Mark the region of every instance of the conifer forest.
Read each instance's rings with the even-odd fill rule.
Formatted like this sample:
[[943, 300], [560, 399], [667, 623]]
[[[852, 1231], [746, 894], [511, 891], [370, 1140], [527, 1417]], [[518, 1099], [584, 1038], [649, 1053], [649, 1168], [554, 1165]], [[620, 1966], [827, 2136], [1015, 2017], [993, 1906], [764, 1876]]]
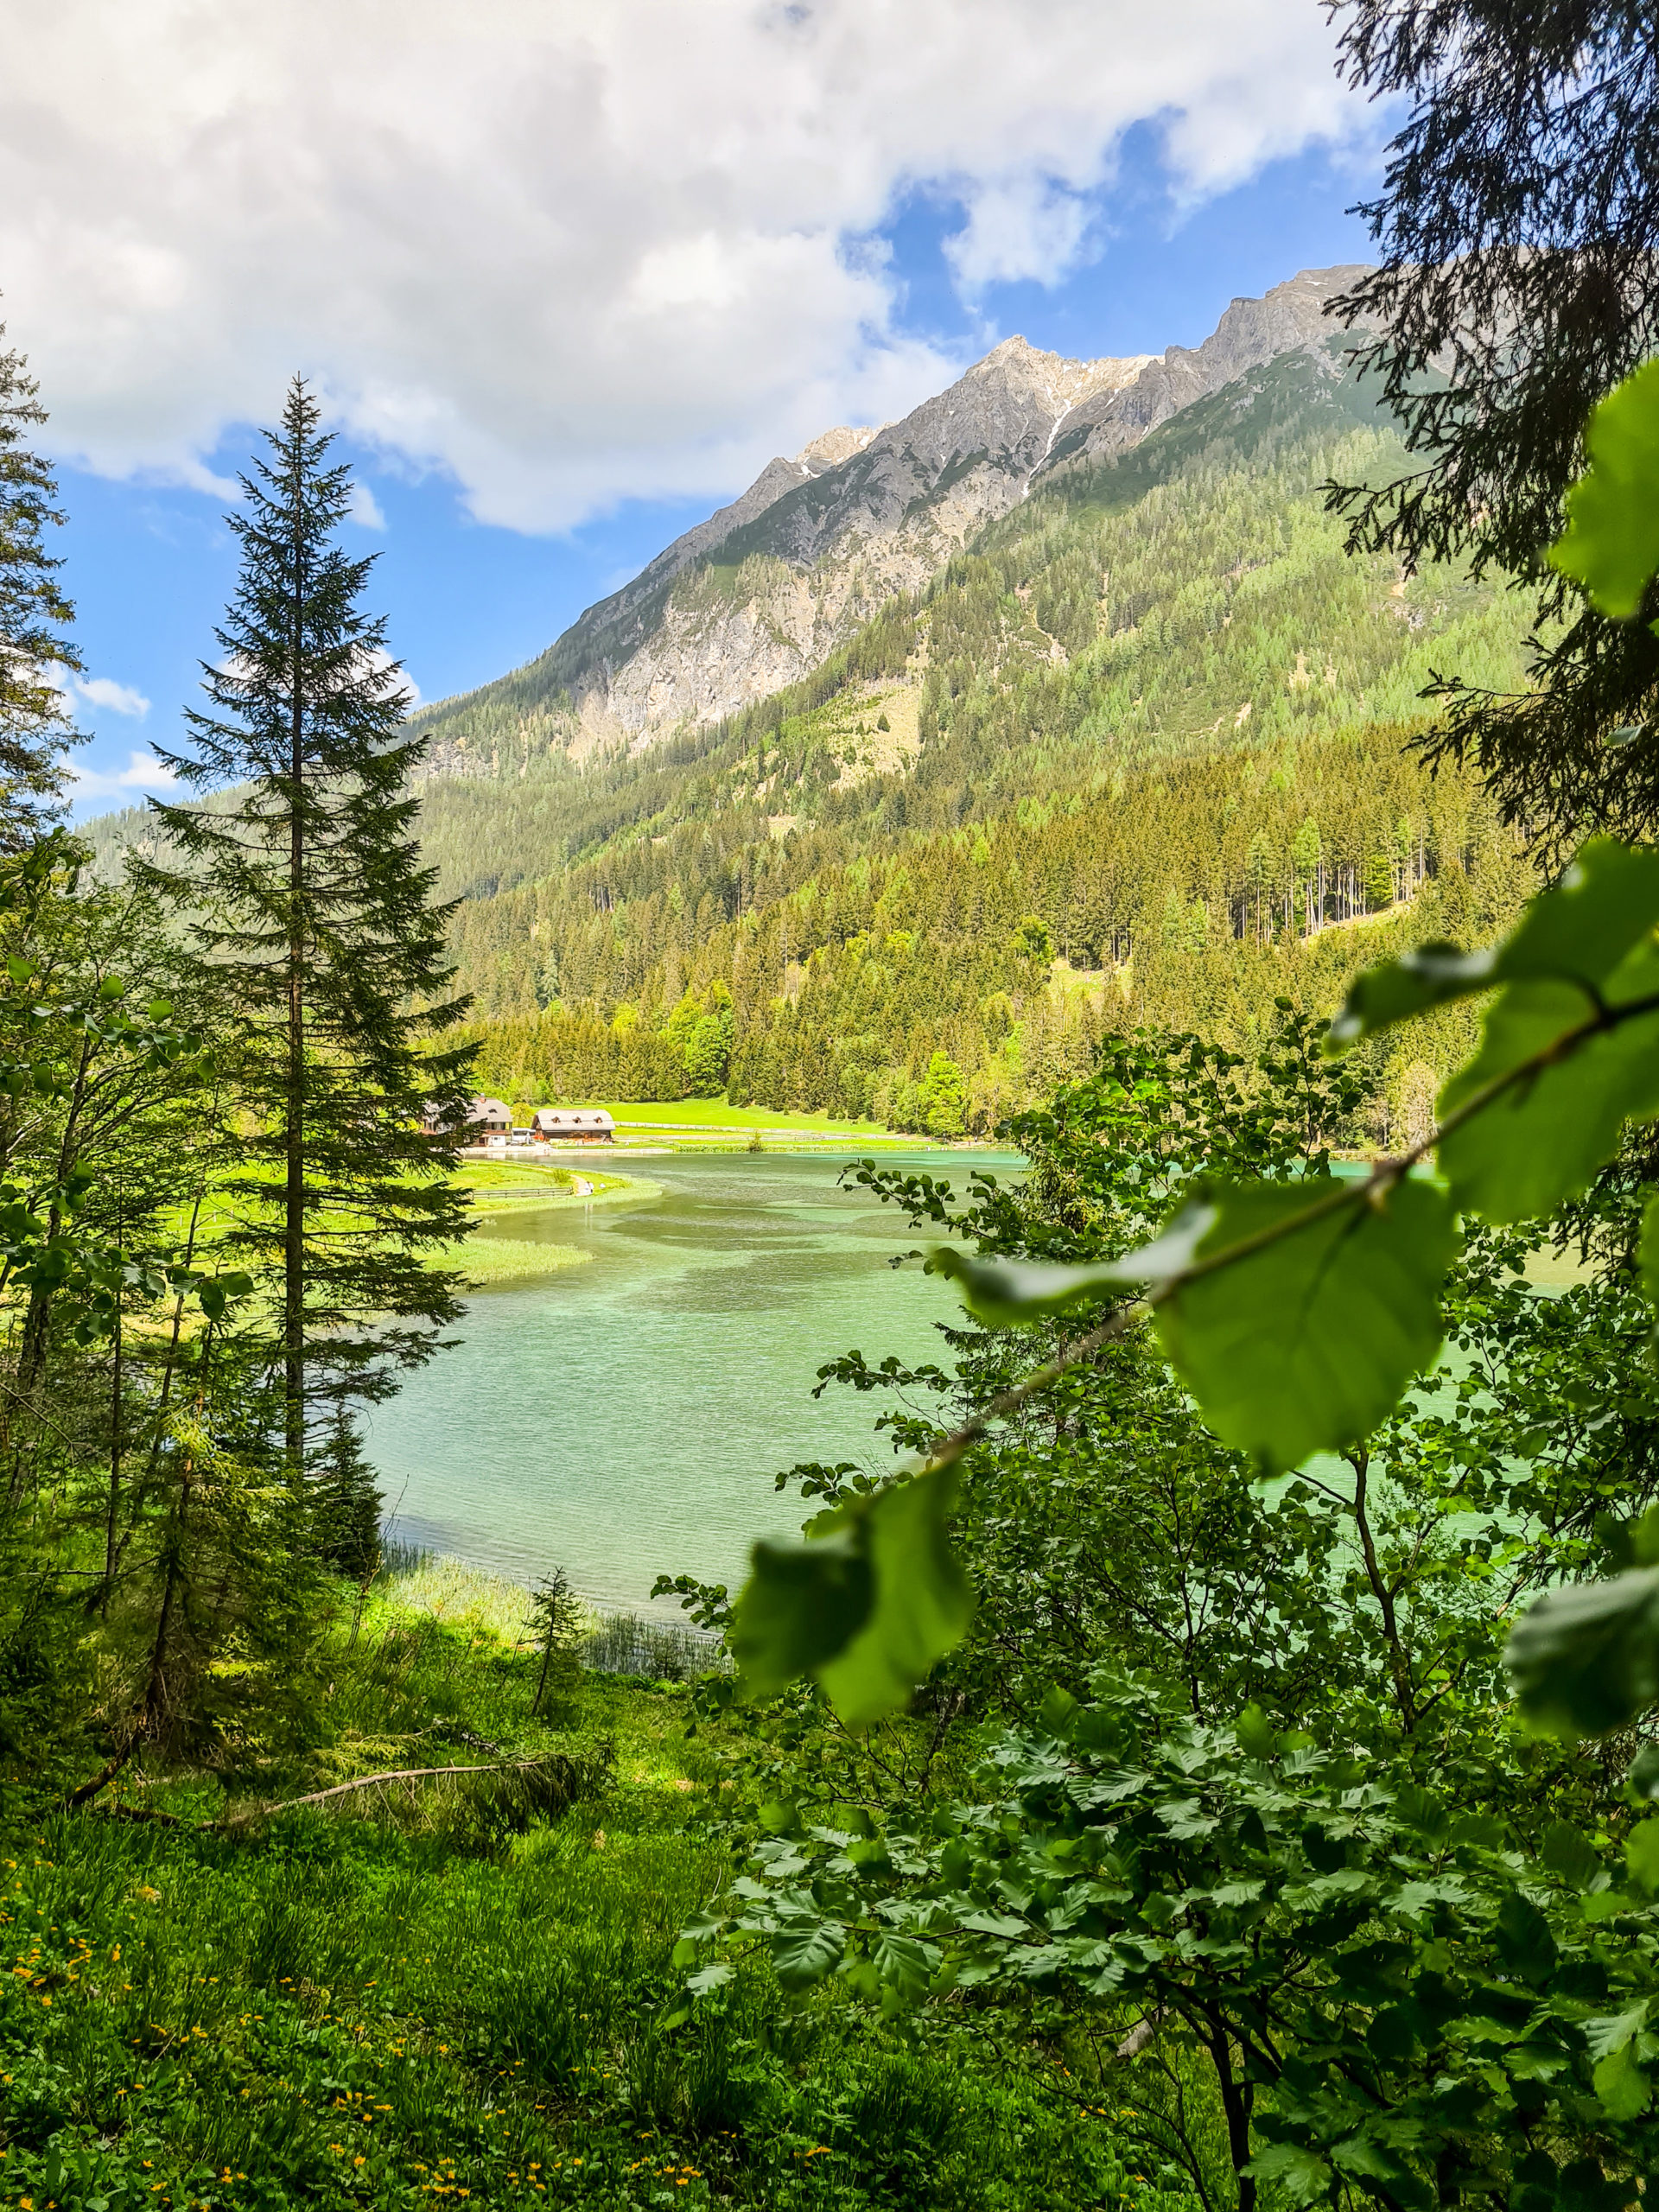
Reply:
[[[1316, 334], [1230, 353], [1111, 363], [961, 522], [992, 454], [961, 454], [899, 517], [931, 566], [877, 590], [876, 433], [834, 432], [581, 619], [538, 662], [451, 700], [411, 691], [325, 376], [293, 375], [224, 499], [233, 587], [200, 638], [194, 703], [152, 736], [160, 795], [86, 817], [72, 770], [86, 675], [48, 381], [13, 328], [0, 353], [0, 2206], [24, 2212], [410, 2212], [432, 2204], [844, 2212], [1637, 2212], [1659, 2183], [1659, 19], [1626, 0], [1336, 0], [1336, 59], [1389, 142], [1362, 208], [1372, 258], [1327, 276]], [[531, 1144], [531, 1116], [557, 1109], [694, 1132], [734, 1154], [855, 1123], [814, 1198], [862, 1205], [904, 1285], [933, 1296], [926, 1357], [895, 1347], [874, 1296], [798, 1376], [861, 1455], [769, 1464], [729, 1581], [641, 1549], [632, 1611], [551, 1557], [535, 1586], [406, 1529], [376, 1427], [502, 1326], [497, 1292], [591, 1255], [537, 1243], [536, 1212], [661, 1199], [620, 1147]], [[632, 1433], [656, 1393], [708, 1465], [733, 1450], [718, 1408], [761, 1399], [755, 1315], [734, 1309], [715, 1376], [639, 1371], [591, 1420]], [[626, 724], [628, 655], [713, 667], [733, 638], [782, 677], [665, 724]], [[461, 1442], [488, 1488], [485, 1428], [518, 1398], [598, 1394], [576, 1359], [525, 1362]], [[866, 502], [853, 555], [808, 537], [849, 485]], [[787, 608], [817, 593], [827, 643], [803, 676]], [[952, 391], [993, 391], [1027, 359], [999, 347]], [[824, 1268], [795, 1215], [767, 1233]], [[1175, 396], [1122, 429], [1154, 372]]]

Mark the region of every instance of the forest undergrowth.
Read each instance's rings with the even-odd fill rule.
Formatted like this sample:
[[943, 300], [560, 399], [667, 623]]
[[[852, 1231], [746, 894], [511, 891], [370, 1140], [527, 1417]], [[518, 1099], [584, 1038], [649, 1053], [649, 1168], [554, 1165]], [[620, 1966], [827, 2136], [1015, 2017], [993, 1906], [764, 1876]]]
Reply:
[[[550, 1715], [531, 1715], [539, 1660], [493, 1593], [417, 1560], [362, 1602], [342, 1586], [338, 1618], [320, 1651], [319, 1738], [301, 1753], [124, 1778], [105, 1808], [41, 1813], [29, 1776], [8, 1775], [0, 1854], [11, 1950], [0, 1993], [0, 2204], [32, 2212], [462, 2204], [1048, 2207], [1187, 2204], [1159, 2189], [1058, 2056], [961, 2025], [885, 2032], [836, 1993], [780, 2012], [771, 1977], [758, 1970], [691, 2022], [671, 2022], [676, 1938], [723, 1883], [729, 1858], [704, 1812], [725, 1771], [717, 1734], [694, 1729], [684, 1683], [583, 1671], [563, 1678]], [[254, 1821], [257, 1807], [378, 1771], [454, 1764], [476, 1773], [367, 1790]]]

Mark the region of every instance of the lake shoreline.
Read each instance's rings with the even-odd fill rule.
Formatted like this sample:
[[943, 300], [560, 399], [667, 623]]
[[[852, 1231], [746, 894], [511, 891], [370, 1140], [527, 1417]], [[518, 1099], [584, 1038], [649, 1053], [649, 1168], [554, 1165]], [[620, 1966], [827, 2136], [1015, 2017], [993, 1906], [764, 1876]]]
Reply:
[[[798, 1497], [775, 1490], [775, 1475], [796, 1464], [852, 1462], [876, 1475], [893, 1464], [889, 1439], [874, 1427], [883, 1402], [835, 1388], [815, 1399], [819, 1368], [857, 1346], [874, 1362], [891, 1353], [908, 1366], [941, 1359], [938, 1325], [954, 1325], [962, 1309], [950, 1287], [914, 1263], [893, 1270], [888, 1259], [917, 1242], [902, 1213], [838, 1173], [865, 1150], [855, 1141], [842, 1153], [690, 1154], [652, 1163], [651, 1197], [637, 1178], [625, 1198], [590, 1205], [561, 1191], [555, 1203], [493, 1207], [458, 1268], [476, 1280], [492, 1262], [500, 1272], [467, 1298], [454, 1343], [371, 1415], [366, 1446], [402, 1538], [521, 1585], [561, 1566], [587, 1600], [605, 1611], [640, 1612], [658, 1573], [734, 1582], [759, 1535], [791, 1535], [803, 1517]], [[1023, 1160], [977, 1148], [949, 1160], [919, 1147], [909, 1159], [964, 1193], [971, 1173], [1023, 1175]], [[490, 1196], [537, 1184], [536, 1174], [490, 1171]]]

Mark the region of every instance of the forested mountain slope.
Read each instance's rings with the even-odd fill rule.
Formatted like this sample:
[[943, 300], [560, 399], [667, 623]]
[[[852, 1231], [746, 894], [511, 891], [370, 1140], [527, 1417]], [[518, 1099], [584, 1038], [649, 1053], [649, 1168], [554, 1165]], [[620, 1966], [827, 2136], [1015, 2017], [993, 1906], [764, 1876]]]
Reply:
[[830, 430], [791, 461], [775, 459], [739, 500], [674, 542], [627, 586], [588, 611], [535, 663], [464, 698], [436, 703], [417, 718], [433, 734], [435, 760], [448, 772], [519, 773], [552, 747], [587, 753], [602, 742], [647, 743], [670, 731], [716, 721], [810, 673], [895, 592], [921, 589], [981, 526], [1014, 508], [1058, 468], [1093, 465], [1128, 449], [1172, 415], [1281, 353], [1311, 346], [1323, 358], [1331, 333], [1324, 302], [1361, 271], [1346, 268], [1301, 273], [1260, 299], [1236, 299], [1201, 346], [1124, 359], [1069, 360], [1013, 338], [900, 422], [873, 430]]
[[[938, 1129], [978, 1128], [1082, 1065], [1102, 1029], [1147, 1019], [1250, 1043], [1281, 994], [1324, 1006], [1395, 913], [1411, 931], [1479, 936], [1508, 912], [1529, 871], [1473, 787], [1448, 774], [1429, 783], [1403, 749], [1433, 673], [1505, 685], [1522, 671], [1526, 606], [1500, 589], [1346, 556], [1319, 489], [1328, 478], [1375, 479], [1402, 463], [1400, 447], [1331, 347], [1284, 354], [1178, 414], [1115, 459], [1070, 455], [917, 593], [895, 596], [806, 680], [718, 725], [577, 761], [552, 746], [509, 774], [435, 778], [426, 785], [423, 840], [460, 911], [454, 942], [486, 1043], [484, 1079], [512, 1096], [677, 1096], [693, 1085], [790, 1108], [828, 1106]], [[1400, 1103], [1408, 1070], [1378, 1068], [1379, 1094]], [[97, 825], [106, 847], [139, 828], [133, 816]]]
[[[1447, 774], [1430, 784], [1402, 749], [1434, 671], [1507, 683], [1522, 668], [1525, 607], [1501, 590], [1347, 556], [1319, 489], [1330, 476], [1374, 477], [1402, 458], [1360, 387], [1303, 352], [1278, 359], [1177, 416], [1116, 461], [1071, 466], [987, 529], [922, 593], [895, 600], [807, 682], [714, 728], [577, 768], [556, 754], [521, 780], [440, 780], [428, 789], [427, 846], [464, 904], [456, 943], [489, 1030], [488, 1079], [525, 1096], [671, 1095], [694, 1081], [786, 1107], [832, 1106], [943, 1128], [987, 1128], [999, 1112], [1083, 1064], [1101, 1028], [1141, 1019], [1189, 1023], [1245, 1043], [1281, 993], [1324, 1001], [1410, 899], [1410, 928], [1478, 934], [1508, 912], [1529, 870], [1472, 787]], [[1400, 1094], [1405, 1071], [1378, 1070], [1381, 1089]]]

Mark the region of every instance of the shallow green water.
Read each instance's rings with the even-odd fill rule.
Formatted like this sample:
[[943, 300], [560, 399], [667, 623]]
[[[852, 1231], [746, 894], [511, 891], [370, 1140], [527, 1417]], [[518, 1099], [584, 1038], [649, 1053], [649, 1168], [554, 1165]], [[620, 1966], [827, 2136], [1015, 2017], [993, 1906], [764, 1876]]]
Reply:
[[[891, 1448], [872, 1431], [881, 1400], [834, 1388], [812, 1401], [817, 1368], [848, 1349], [916, 1360], [945, 1357], [933, 1325], [961, 1314], [950, 1287], [914, 1266], [891, 1270], [887, 1255], [918, 1243], [896, 1212], [836, 1185], [844, 1158], [772, 1154], [661, 1157], [639, 1165], [664, 1191], [658, 1200], [510, 1216], [499, 1233], [583, 1245], [593, 1260], [531, 1286], [480, 1294], [456, 1332], [463, 1338], [374, 1414], [370, 1442], [396, 1535], [524, 1580], [562, 1565], [582, 1592], [608, 1605], [640, 1606], [659, 1571], [735, 1582], [754, 1535], [799, 1526], [799, 1499], [773, 1489], [775, 1472], [805, 1459], [891, 1466]], [[922, 1166], [962, 1187], [976, 1166], [1018, 1173], [1013, 1155], [931, 1153], [882, 1163]]]

